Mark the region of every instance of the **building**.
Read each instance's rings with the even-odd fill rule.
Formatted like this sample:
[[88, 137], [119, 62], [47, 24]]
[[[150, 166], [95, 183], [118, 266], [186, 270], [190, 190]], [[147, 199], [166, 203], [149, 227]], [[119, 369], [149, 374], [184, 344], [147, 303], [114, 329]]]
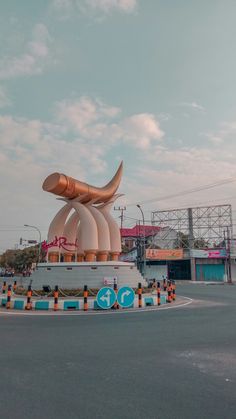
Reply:
[[[143, 248], [138, 246], [142, 244], [143, 236], [139, 237], [140, 230], [135, 228], [129, 229], [123, 229], [122, 233], [124, 233], [123, 242], [127, 249], [127, 251], [121, 255], [122, 261], [132, 262], [136, 262], [137, 266], [147, 280], [155, 279], [160, 280], [165, 277], [175, 280], [192, 280], [210, 282], [221, 282], [226, 281], [229, 277], [229, 261], [228, 252], [223, 242], [221, 247], [216, 247], [201, 249], [191, 249], [183, 246], [188, 243], [179, 243], [179, 235], [177, 231], [167, 226], [162, 228], [158, 227], [156, 229], [151, 226], [146, 226], [145, 247], [146, 252], [145, 265], [144, 267]], [[236, 240], [235, 245], [231, 244], [231, 267], [232, 279], [236, 278]]]
[[160, 231], [160, 227], [156, 226], [148, 225], [142, 226], [144, 225], [135, 225], [134, 227], [130, 228], [124, 228], [120, 229], [121, 235], [121, 240], [123, 248], [126, 248], [128, 252], [129, 251], [135, 247], [137, 246], [137, 241], [140, 240], [145, 237], [146, 241], [149, 237], [153, 237], [156, 233]]

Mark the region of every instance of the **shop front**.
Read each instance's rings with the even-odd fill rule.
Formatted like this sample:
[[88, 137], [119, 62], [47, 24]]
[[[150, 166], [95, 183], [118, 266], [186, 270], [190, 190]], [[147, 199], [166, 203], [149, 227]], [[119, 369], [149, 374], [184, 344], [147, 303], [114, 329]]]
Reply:
[[196, 281], [201, 281], [210, 282], [208, 281], [217, 282], [222, 282], [225, 280], [226, 276], [225, 261], [226, 263], [227, 254], [226, 249], [211, 249], [201, 250], [195, 249], [191, 251], [191, 257], [195, 257], [196, 277]]

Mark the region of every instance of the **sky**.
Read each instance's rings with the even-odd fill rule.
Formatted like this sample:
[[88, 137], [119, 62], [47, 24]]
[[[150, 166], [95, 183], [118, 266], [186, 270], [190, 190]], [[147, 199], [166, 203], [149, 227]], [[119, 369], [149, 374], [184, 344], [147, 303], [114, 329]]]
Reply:
[[[141, 203], [146, 222], [151, 219], [151, 211], [190, 206], [231, 203], [236, 211], [236, 142], [236, 27], [235, 22], [236, 0], [177, 0], [42, 0], [35, 2], [28, 0], [9, 0], [0, 4], [0, 172], [1, 182], [0, 215], [0, 252], [17, 246], [21, 237], [25, 239], [38, 239], [37, 230], [24, 228], [24, 224], [38, 226], [45, 240], [50, 222], [62, 205], [55, 196], [42, 191], [42, 182], [52, 172], [60, 172], [97, 186], [104, 186], [115, 173], [122, 159], [124, 163], [124, 173], [119, 192], [125, 194], [116, 202], [116, 206], [126, 206], [124, 223], [129, 228], [142, 216], [136, 204]], [[185, 195], [181, 192], [232, 178], [235, 180], [216, 187]], [[119, 210], [113, 213], [119, 222]]]

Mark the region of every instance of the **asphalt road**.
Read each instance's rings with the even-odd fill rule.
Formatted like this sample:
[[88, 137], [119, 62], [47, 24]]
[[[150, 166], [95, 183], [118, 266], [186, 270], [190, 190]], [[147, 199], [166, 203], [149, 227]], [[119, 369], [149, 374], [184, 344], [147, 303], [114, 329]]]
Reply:
[[200, 419], [236, 419], [236, 286], [206, 286], [185, 284], [178, 286], [178, 293], [194, 298], [194, 303], [187, 307], [168, 310], [107, 316], [0, 316], [0, 418], [35, 419], [42, 418], [53, 419], [90, 419], [95, 418], [126, 419]]

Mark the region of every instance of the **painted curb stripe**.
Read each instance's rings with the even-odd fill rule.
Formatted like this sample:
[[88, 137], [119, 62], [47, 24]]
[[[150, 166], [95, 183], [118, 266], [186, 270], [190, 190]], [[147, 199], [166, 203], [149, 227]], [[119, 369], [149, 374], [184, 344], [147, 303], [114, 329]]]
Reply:
[[81, 311], [68, 312], [62, 311], [53, 312], [44, 311], [39, 311], [20, 312], [0, 310], [0, 315], [13, 315], [35, 316], [39, 315], [44, 316], [62, 316], [60, 315], [69, 316], [83, 316], [106, 315], [126, 314], [139, 313], [147, 313], [153, 311], [159, 311], [165, 310], [182, 308], [191, 304], [194, 300], [188, 297], [180, 296], [183, 299], [187, 300], [186, 302], [170, 306], [169, 305], [159, 306], [154, 306], [151, 308], [126, 309], [118, 310], [97, 310], [85, 312], [81, 310]]

